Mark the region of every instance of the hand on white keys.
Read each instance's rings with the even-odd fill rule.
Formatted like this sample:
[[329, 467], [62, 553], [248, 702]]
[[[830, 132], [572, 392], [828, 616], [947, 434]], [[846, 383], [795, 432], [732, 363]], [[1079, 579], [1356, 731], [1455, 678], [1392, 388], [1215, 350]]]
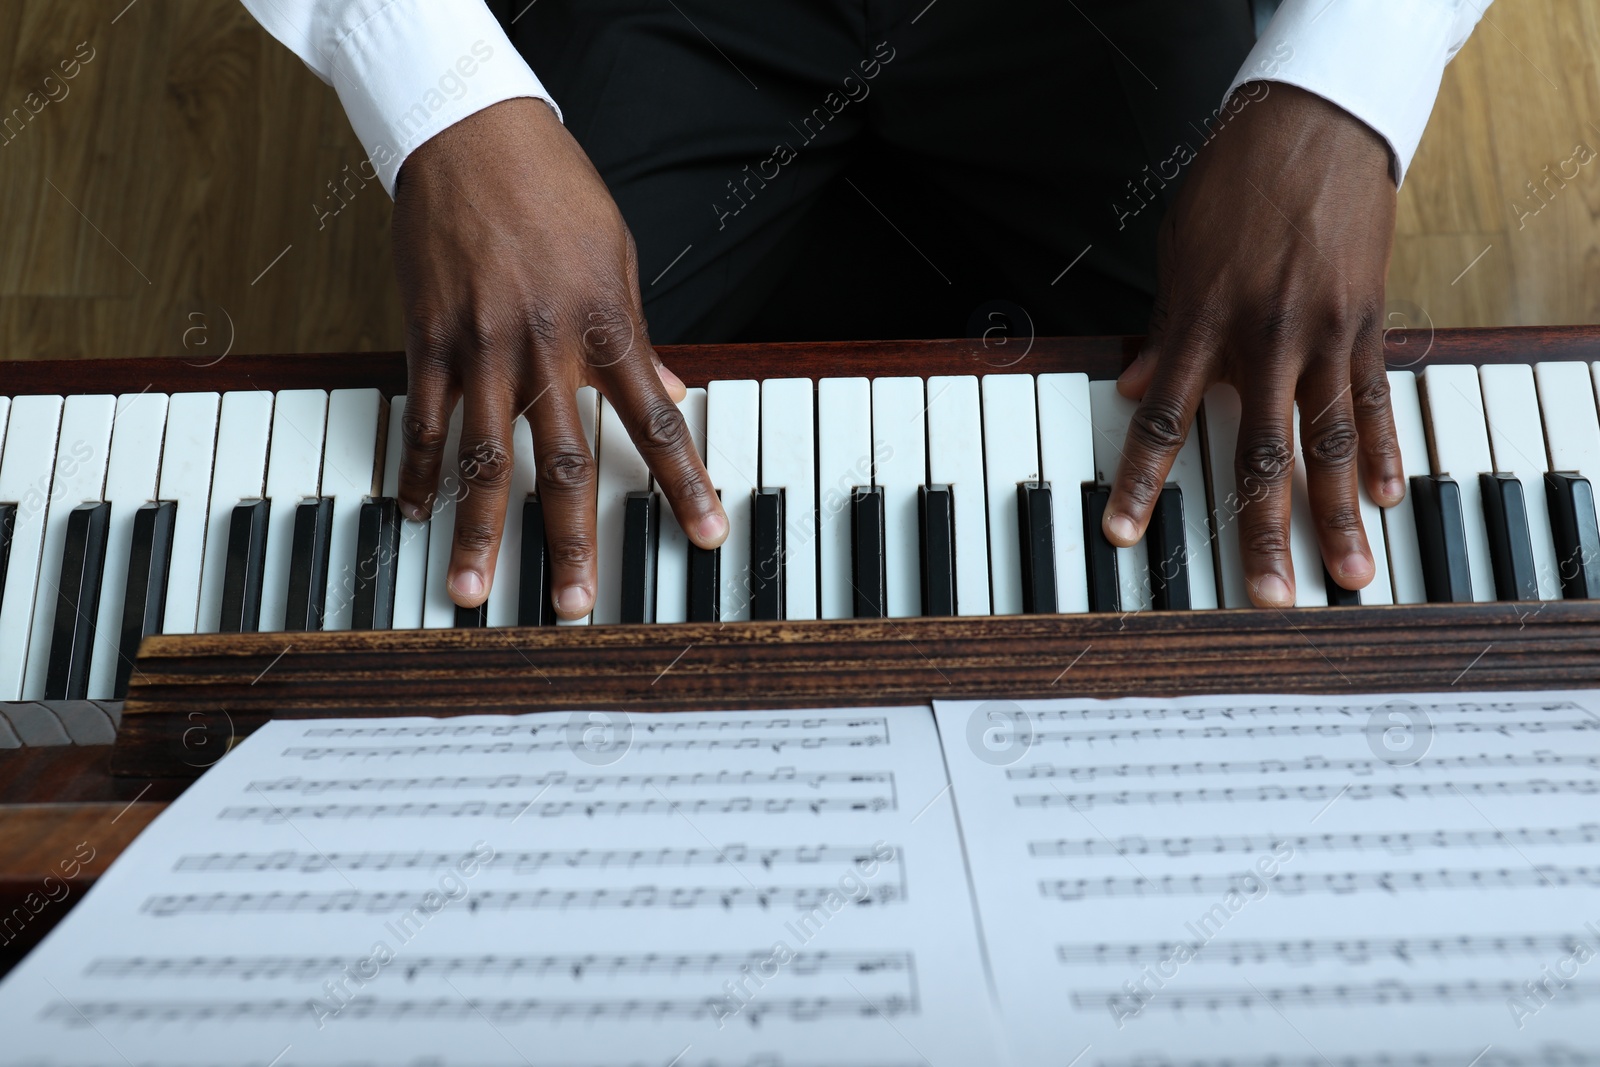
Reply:
[[[399, 498], [408, 519], [426, 518], [443, 494], [455, 498], [454, 540], [448, 579], [453, 601], [474, 608], [488, 599], [515, 461], [511, 427], [525, 413], [532, 433], [553, 574], [554, 605], [561, 618], [576, 619], [591, 613], [597, 597], [596, 459], [585, 437], [574, 394], [582, 385], [594, 386], [611, 402], [683, 529], [698, 546], [714, 549], [727, 536], [728, 522], [677, 406], [685, 387], [656, 357], [644, 325], [633, 240], [598, 174], [549, 108], [537, 100], [514, 99], [486, 108], [433, 137], [410, 156], [399, 177], [394, 217], [395, 259], [407, 315], [408, 399], [403, 422]], [[459, 397], [465, 408], [458, 455], [446, 455], [447, 429]]]
[[1363, 589], [1375, 576], [1374, 556], [1362, 526], [1357, 472], [1378, 505], [1396, 505], [1405, 493], [1383, 359], [1384, 282], [1397, 207], [1387, 144], [1368, 127], [1336, 106], [1290, 85], [1273, 84], [1267, 94], [1253, 95], [1221, 135], [1201, 150], [1162, 229], [1156, 311], [1144, 349], [1118, 382], [1123, 395], [1143, 401], [1130, 423], [1118, 473], [1102, 522], [1108, 540], [1129, 547], [1141, 539], [1207, 387], [1220, 380], [1236, 385], [1243, 403], [1234, 465], [1243, 506], [1237, 516], [1246, 586], [1258, 606], [1288, 606], [1297, 602], [1289, 532], [1294, 461], [1294, 412], [1298, 400], [1311, 516], [1328, 574], [1344, 589]]

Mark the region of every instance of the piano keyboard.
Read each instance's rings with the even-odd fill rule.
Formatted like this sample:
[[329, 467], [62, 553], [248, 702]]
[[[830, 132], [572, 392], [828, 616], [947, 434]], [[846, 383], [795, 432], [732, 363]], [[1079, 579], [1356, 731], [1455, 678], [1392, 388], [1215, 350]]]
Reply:
[[[579, 400], [598, 463], [599, 598], [586, 624], [1248, 608], [1240, 560], [1233, 459], [1240, 401], [1227, 385], [1209, 392], [1141, 545], [1116, 549], [1100, 535], [1100, 518], [1134, 404], [1080, 372], [974, 376], [729, 380], [691, 391], [681, 407], [730, 519], [729, 539], [716, 553], [696, 549], [683, 534], [608, 402], [587, 388]], [[458, 477], [446, 474], [430, 521], [404, 521], [396, 505], [404, 396], [385, 399], [376, 388], [198, 393], [0, 397], [0, 701], [119, 699], [126, 690], [140, 639], [153, 633], [551, 625], [550, 574], [528, 425], [515, 425], [515, 474], [493, 591], [482, 609], [457, 609], [445, 586]], [[1600, 547], [1594, 483], [1600, 478], [1599, 364], [1440, 365], [1389, 374], [1409, 495], [1394, 509], [1362, 504], [1378, 576], [1357, 595], [1327, 579], [1309, 523], [1303, 476], [1297, 479], [1292, 554], [1300, 605], [1583, 599], [1600, 595]]]

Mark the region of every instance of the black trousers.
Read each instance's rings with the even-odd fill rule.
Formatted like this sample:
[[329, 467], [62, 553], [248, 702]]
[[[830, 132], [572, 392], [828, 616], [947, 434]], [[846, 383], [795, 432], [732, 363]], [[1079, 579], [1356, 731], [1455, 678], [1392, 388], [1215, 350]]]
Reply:
[[511, 26], [512, 38], [563, 107], [568, 127], [599, 169], [635, 236], [646, 315], [656, 342], [978, 336], [994, 331], [1036, 335], [1143, 332], [1154, 287], [1157, 224], [1181, 177], [1180, 162], [1205, 140], [1220, 99], [1253, 40], [1248, 0], [537, 0]]

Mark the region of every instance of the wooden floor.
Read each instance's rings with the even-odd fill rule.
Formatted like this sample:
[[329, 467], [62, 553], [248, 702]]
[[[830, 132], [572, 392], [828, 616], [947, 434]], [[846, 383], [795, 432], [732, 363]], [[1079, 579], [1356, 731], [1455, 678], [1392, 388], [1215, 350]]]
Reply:
[[[395, 349], [403, 343], [388, 250], [389, 198], [378, 185], [348, 181], [363, 157], [333, 94], [229, 0], [28, 0], [0, 3], [0, 114], [54, 96], [25, 126], [6, 129], [0, 150], [0, 358], [186, 356], [195, 364], [195, 388], [204, 388], [205, 363], [226, 353]], [[1399, 230], [1390, 281], [1390, 326], [1581, 323], [1600, 321], [1600, 28], [1598, 0], [1498, 0], [1447, 75], [1440, 102], [1402, 194]], [[92, 389], [90, 375], [63, 389]]]

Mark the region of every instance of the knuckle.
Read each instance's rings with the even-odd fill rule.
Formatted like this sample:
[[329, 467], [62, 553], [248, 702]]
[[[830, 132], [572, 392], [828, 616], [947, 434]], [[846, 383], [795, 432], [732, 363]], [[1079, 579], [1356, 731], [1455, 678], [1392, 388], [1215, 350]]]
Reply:
[[557, 452], [540, 463], [539, 479], [549, 491], [573, 493], [588, 489], [595, 482], [595, 462], [587, 453], [573, 451]]
[[508, 484], [512, 473], [513, 463], [512, 456], [502, 443], [490, 438], [472, 438], [461, 441], [457, 461], [459, 472], [464, 480], [478, 487], [493, 490]]
[[442, 362], [454, 346], [456, 332], [447, 316], [426, 307], [420, 307], [413, 310], [406, 323], [407, 346], [411, 351], [432, 362]]
[[1322, 523], [1325, 529], [1335, 532], [1344, 533], [1355, 533], [1363, 529], [1358, 508], [1348, 503], [1342, 503], [1332, 508], [1325, 516]]
[[1359, 437], [1354, 424], [1340, 417], [1323, 429], [1317, 432], [1306, 451], [1307, 461], [1319, 466], [1331, 468], [1344, 468], [1354, 461], [1359, 441]]
[[525, 308], [522, 313], [522, 325], [524, 334], [531, 347], [537, 351], [549, 351], [556, 346], [560, 331], [553, 315], [544, 306], [532, 305]]
[[590, 305], [584, 315], [583, 350], [590, 365], [599, 368], [612, 366], [632, 352], [638, 339], [634, 317], [625, 303], [617, 300], [601, 300]]
[[595, 555], [592, 544], [584, 538], [567, 538], [551, 543], [550, 550], [552, 564], [560, 567], [581, 569], [590, 566]]
[[453, 540], [458, 549], [476, 555], [489, 552], [496, 548], [498, 541], [496, 533], [484, 522], [474, 520], [458, 522]]
[[1386, 375], [1379, 373], [1364, 376], [1352, 385], [1352, 402], [1357, 413], [1363, 417], [1376, 417], [1388, 415], [1391, 409], [1390, 392]]
[[447, 435], [446, 428], [439, 422], [408, 412], [402, 420], [403, 442], [408, 450], [421, 456], [431, 458], [436, 456], [442, 451]]
[[652, 405], [646, 413], [640, 427], [642, 440], [638, 442], [646, 451], [665, 452], [676, 452], [687, 440], [687, 426], [676, 406], [664, 403]]
[[1175, 450], [1182, 446], [1184, 439], [1184, 414], [1180, 407], [1165, 398], [1154, 398], [1148, 400], [1138, 408], [1130, 423], [1137, 440], [1146, 447], [1163, 452]]
[[1279, 297], [1268, 301], [1263, 307], [1258, 324], [1259, 337], [1270, 344], [1277, 345], [1287, 342], [1298, 333], [1302, 314], [1295, 302], [1290, 299]]
[[1257, 524], [1241, 532], [1241, 539], [1244, 551], [1249, 555], [1257, 557], [1279, 558], [1287, 555], [1287, 531], [1274, 524], [1265, 525]]
[[1293, 453], [1284, 440], [1276, 437], [1265, 437], [1244, 442], [1236, 463], [1236, 473], [1241, 481], [1250, 481], [1269, 487], [1281, 485], [1287, 481], [1292, 474], [1294, 459]]
[[1152, 506], [1164, 487], [1164, 482], [1157, 477], [1154, 471], [1141, 466], [1127, 465], [1119, 475], [1118, 485], [1141, 511]]

